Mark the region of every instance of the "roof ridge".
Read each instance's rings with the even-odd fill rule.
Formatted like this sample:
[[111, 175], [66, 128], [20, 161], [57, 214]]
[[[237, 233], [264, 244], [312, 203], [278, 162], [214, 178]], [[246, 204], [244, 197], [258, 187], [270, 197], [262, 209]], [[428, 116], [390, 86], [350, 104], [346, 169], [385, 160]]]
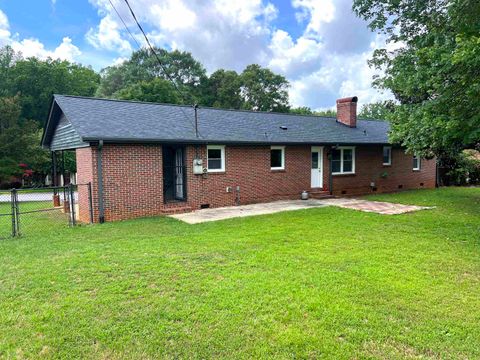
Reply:
[[174, 106], [179, 107], [192, 108], [192, 106], [190, 105], [178, 104], [164, 103], [150, 102], [135, 100], [111, 99], [113, 98], [111, 98], [94, 97], [75, 95], [53, 94], [54, 97], [63, 97], [78, 98], [92, 100], [98, 100], [105, 101], [118, 102], [133, 103], [146, 104], [153, 105]]
[[[336, 117], [324, 116], [317, 115], [311, 114], [304, 114], [288, 113], [269, 111], [259, 111], [244, 109], [234, 109], [218, 108], [206, 106], [198, 106], [199, 109], [203, 109], [220, 111], [243, 112], [247, 113], [264, 114], [280, 115], [289, 116], [295, 116], [311, 118], [330, 119], [336, 120]], [[154, 105], [165, 106], [171, 106], [187, 108], [192, 108], [192, 105], [178, 104], [168, 103], [150, 102], [135, 100], [129, 100], [95, 97], [83, 96], [75, 95], [53, 94], [54, 97], [63, 97], [78, 98], [92, 100], [96, 100], [116, 102], [133, 103]]]

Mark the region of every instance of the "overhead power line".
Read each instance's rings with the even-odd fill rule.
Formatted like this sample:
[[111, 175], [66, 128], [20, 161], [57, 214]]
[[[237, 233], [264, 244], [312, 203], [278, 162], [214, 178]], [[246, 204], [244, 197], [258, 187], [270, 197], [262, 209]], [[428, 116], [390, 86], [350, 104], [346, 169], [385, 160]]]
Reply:
[[[151, 44], [143, 28], [137, 19], [137, 18], [128, 0], [124, 0], [127, 5], [134, 20], [138, 27], [142, 33], [148, 46], [158, 62], [166, 77], [170, 80], [172, 84], [183, 99], [183, 100], [187, 100], [185, 95], [178, 87], [174, 79], [170, 76], [169, 72], [165, 67], [162, 62], [159, 56], [152, 45]], [[190, 100], [192, 99], [187, 99]]]
[[109, 0], [110, 4], [119, 18], [123, 24], [123, 25], [133, 40], [136, 44], [139, 49], [141, 49], [141, 46], [126, 24], [125, 22], [119, 13], [111, 0]]
[[[135, 22], [142, 33], [145, 39], [147, 45], [155, 57], [163, 72], [168, 79], [171, 83], [174, 88], [180, 95], [184, 102], [188, 102], [192, 98], [190, 94], [190, 99], [188, 99], [185, 95], [179, 88], [177, 84], [174, 80], [169, 73], [167, 69], [162, 62], [159, 56], [150, 42], [146, 34], [141, 25], [138, 21], [136, 16], [132, 8], [127, 0], [125, 0], [126, 5], [127, 5], [132, 16]], [[117, 10], [112, 1], [109, 0], [110, 4], [121, 21], [123, 25], [131, 37], [137, 45], [138, 49], [141, 50], [142, 48], [137, 40], [128, 27], [120, 14]], [[197, 120], [197, 107], [194, 103], [195, 121], [194, 121], [185, 113], [184, 109], [180, 106], [181, 111], [187, 120], [191, 122], [195, 129], [197, 139], [201, 135], [198, 129]]]

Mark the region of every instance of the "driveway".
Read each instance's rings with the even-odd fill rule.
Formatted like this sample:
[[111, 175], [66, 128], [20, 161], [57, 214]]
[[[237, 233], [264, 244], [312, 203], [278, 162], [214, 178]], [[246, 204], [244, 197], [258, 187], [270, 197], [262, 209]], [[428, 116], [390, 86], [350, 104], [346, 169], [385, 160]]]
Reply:
[[233, 218], [269, 214], [286, 211], [314, 208], [329, 206], [334, 206], [356, 210], [367, 212], [372, 212], [385, 215], [392, 215], [399, 214], [426, 209], [430, 209], [432, 207], [426, 207], [374, 201], [362, 200], [350, 198], [333, 198], [331, 199], [324, 199], [318, 200], [314, 199], [304, 200], [295, 200], [279, 201], [247, 205], [198, 210], [190, 213], [170, 215], [170, 217], [192, 224], [221, 220]]

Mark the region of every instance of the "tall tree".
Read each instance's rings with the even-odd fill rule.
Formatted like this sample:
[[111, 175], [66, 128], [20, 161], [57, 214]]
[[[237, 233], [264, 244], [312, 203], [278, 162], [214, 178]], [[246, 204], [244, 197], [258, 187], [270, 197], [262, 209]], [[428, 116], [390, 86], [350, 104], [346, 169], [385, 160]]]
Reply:
[[[384, 75], [374, 81], [375, 86], [391, 90], [401, 105], [396, 106], [390, 118], [392, 125], [391, 140], [407, 146], [410, 151], [426, 156], [432, 155], [443, 156], [457, 153], [461, 148], [470, 147], [480, 142], [480, 104], [478, 100], [480, 87], [480, 2], [473, 0], [439, 0], [421, 1], [399, 0], [354, 0], [353, 8], [359, 16], [369, 21], [371, 28], [385, 34], [389, 40], [384, 49], [376, 50], [370, 64], [384, 70]], [[396, 44], [395, 50], [389, 50], [392, 44]]]
[[20, 93], [22, 109], [22, 118], [36, 120], [42, 125], [45, 121], [48, 115], [49, 107], [52, 94], [56, 93], [85, 96], [91, 96], [95, 93], [99, 80], [99, 75], [90, 68], [64, 61], [48, 59], [46, 60], [41, 60], [34, 58], [16, 61], [11, 71], [10, 92], [12, 94]]
[[252, 64], [247, 66], [241, 75], [241, 80], [242, 84], [241, 93], [244, 100], [243, 108], [258, 111], [265, 111], [288, 112], [289, 108], [288, 90], [289, 84], [286, 78], [256, 64]]
[[313, 111], [311, 108], [307, 107], [299, 107], [295, 108], [290, 108], [289, 112], [294, 114], [305, 115], [311, 115], [325, 117], [336, 117], [336, 111], [334, 110], [329, 109], [325, 110], [321, 110]]
[[19, 120], [21, 111], [19, 96], [18, 95], [14, 97], [0, 97], [0, 134], [2, 134], [9, 129], [13, 127], [18, 125]]
[[327, 110], [322, 110], [316, 111], [315, 110], [314, 115], [318, 116], [329, 117], [336, 117], [336, 111], [331, 109], [325, 109]]
[[48, 152], [40, 147], [41, 128], [48, 115], [51, 97], [53, 93], [90, 96], [94, 94], [100, 78], [98, 74], [90, 68], [64, 61], [48, 59], [40, 60], [35, 58], [23, 59], [21, 55], [7, 46], [0, 49], [0, 182], [9, 182], [12, 176], [20, 176], [25, 169], [18, 165], [26, 164], [29, 170], [33, 170], [40, 174], [50, 173], [50, 164]]
[[0, 134], [0, 183], [9, 181], [12, 177], [21, 175], [24, 170], [19, 166], [26, 163], [29, 169], [35, 170], [43, 172], [49, 161], [48, 155], [46, 151], [40, 148], [40, 144], [41, 130], [37, 122], [28, 120], [20, 122], [21, 105], [20, 104], [20, 96], [9, 98], [0, 98], [0, 123], [2, 124]]
[[366, 104], [362, 106], [358, 114], [358, 117], [363, 119], [382, 120], [388, 120], [394, 111], [395, 105], [393, 101], [388, 100], [384, 101]]
[[242, 108], [244, 101], [241, 95], [242, 78], [235, 71], [231, 71], [220, 69], [211, 74], [206, 83], [204, 91], [203, 102], [204, 105], [221, 108], [234, 109], [238, 109]]
[[159, 78], [155, 78], [149, 81], [143, 81], [129, 85], [114, 93], [113, 97], [117, 99], [130, 100], [134, 100], [150, 102], [165, 103], [172, 103], [174, 104], [182, 102], [178, 93], [169, 81]]
[[11, 91], [11, 80], [12, 76], [11, 72], [14, 65], [17, 61], [21, 60], [21, 56], [17, 53], [10, 46], [6, 46], [1, 48], [0, 49], [0, 96], [7, 96], [12, 95]]
[[175, 85], [184, 95], [180, 97], [181, 101], [189, 103], [198, 102], [200, 97], [200, 85], [207, 77], [205, 68], [189, 53], [176, 50], [170, 52], [159, 48], [154, 48], [161, 62], [161, 66], [153, 53], [147, 49], [142, 49], [133, 53], [130, 59], [119, 65], [108, 67], [101, 71], [102, 78], [97, 92], [97, 96], [106, 97], [115, 97], [116, 92], [126, 87], [142, 81], [150, 81], [156, 78], [173, 81]]
[[312, 108], [304, 106], [302, 107], [289, 108], [289, 112], [293, 114], [304, 115], [312, 115], [315, 113], [310, 109]]

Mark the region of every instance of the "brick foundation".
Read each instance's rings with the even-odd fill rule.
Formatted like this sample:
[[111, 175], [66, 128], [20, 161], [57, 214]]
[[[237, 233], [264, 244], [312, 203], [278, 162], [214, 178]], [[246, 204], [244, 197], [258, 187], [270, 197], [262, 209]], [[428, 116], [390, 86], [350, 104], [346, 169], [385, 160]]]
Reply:
[[[105, 221], [113, 221], [140, 217], [161, 215], [177, 208], [184, 209], [197, 209], [204, 205], [211, 207], [230, 206], [235, 205], [237, 196], [236, 187], [240, 187], [240, 203], [244, 204], [287, 199], [298, 199], [303, 190], [311, 191], [311, 146], [285, 146], [285, 170], [274, 171], [270, 170], [270, 146], [225, 146], [226, 171], [222, 173], [211, 173], [204, 175], [193, 175], [192, 164], [197, 152], [206, 165], [206, 149], [204, 145], [186, 147], [186, 155], [187, 201], [165, 204], [163, 199], [162, 156], [162, 145], [120, 145], [106, 144], [103, 149], [103, 174]], [[370, 184], [374, 180], [378, 192], [390, 192], [399, 190], [398, 186], [403, 184], [402, 189], [422, 188], [431, 188], [435, 186], [435, 160], [422, 160], [420, 171], [412, 171], [412, 157], [404, 154], [403, 149], [392, 149], [392, 166], [382, 166], [382, 146], [356, 146], [356, 175], [333, 175], [333, 192], [337, 195], [355, 195], [373, 193]], [[98, 191], [97, 158], [98, 150], [94, 147], [77, 149], [77, 170], [79, 183], [92, 182], [95, 221], [98, 221]], [[88, 220], [88, 195], [79, 192], [80, 220]], [[329, 182], [329, 163], [327, 155], [329, 147], [324, 147], [323, 189], [328, 190]], [[226, 191], [227, 187], [231, 188], [231, 192]]]

